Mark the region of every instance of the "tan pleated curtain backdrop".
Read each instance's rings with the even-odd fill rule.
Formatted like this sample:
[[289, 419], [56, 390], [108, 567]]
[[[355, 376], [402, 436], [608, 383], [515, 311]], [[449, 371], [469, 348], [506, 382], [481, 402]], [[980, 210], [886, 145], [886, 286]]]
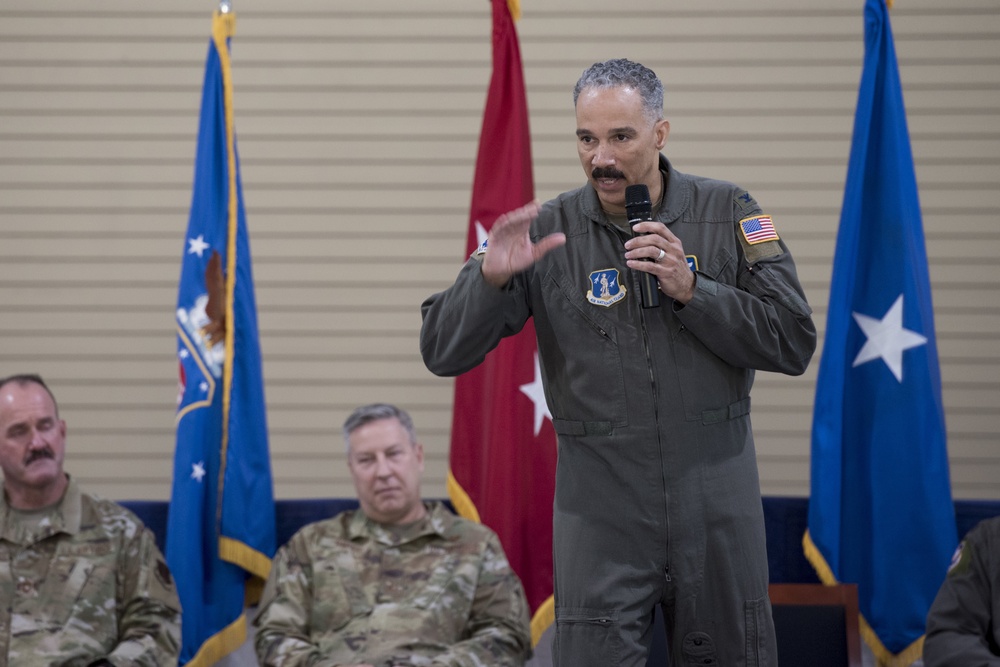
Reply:
[[[418, 354], [419, 306], [425, 296], [450, 284], [462, 262], [472, 174], [490, 68], [490, 7], [486, 0], [380, 0], [349, 2], [234, 0], [238, 29], [232, 45], [236, 122], [259, 308], [276, 496], [353, 496], [338, 428], [349, 410], [366, 401], [391, 401], [410, 409], [427, 450], [426, 495], [444, 496], [453, 383], [426, 372]], [[214, 2], [189, 0], [165, 2], [4, 0], [0, 8], [0, 373], [39, 372], [49, 380], [69, 424], [67, 467], [85, 486], [116, 500], [169, 498], [177, 375], [173, 312], [188, 213], [202, 79]], [[519, 30], [527, 83], [538, 198], [546, 199], [583, 182], [575, 151], [571, 89], [581, 71], [596, 60], [625, 56], [650, 65], [663, 78], [672, 130], [666, 151], [679, 170], [737, 181], [756, 195], [793, 251], [822, 335], [863, 50], [863, 2], [641, 0], [523, 0]], [[995, 0], [896, 0], [892, 16], [927, 235], [955, 497], [1000, 499], [1000, 228], [996, 203], [1000, 176], [1000, 10]], [[803, 378], [758, 373], [753, 413], [763, 490], [771, 495], [808, 495], [811, 405], [820, 353]]]

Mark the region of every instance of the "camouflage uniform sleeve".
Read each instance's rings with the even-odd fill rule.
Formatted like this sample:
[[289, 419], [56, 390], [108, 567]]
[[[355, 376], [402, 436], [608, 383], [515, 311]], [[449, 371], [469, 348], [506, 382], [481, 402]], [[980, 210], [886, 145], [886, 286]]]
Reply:
[[290, 542], [279, 550], [272, 561], [272, 567], [253, 623], [256, 629], [255, 638], [255, 648], [261, 667], [333, 667], [335, 663], [323, 659], [317, 646], [311, 641], [309, 620], [312, 583], [312, 570], [308, 556], [299, 547], [304, 545], [300, 535], [296, 535]]
[[510, 566], [497, 536], [491, 533], [484, 544], [478, 582], [466, 631], [467, 638], [451, 646], [448, 652], [435, 657], [431, 664], [452, 667], [478, 667], [485, 665], [500, 667], [521, 667], [531, 655], [531, 639], [527, 600], [521, 582]]
[[156, 545], [152, 531], [141, 526], [135, 536], [128, 540], [122, 552], [119, 567], [123, 596], [119, 602], [120, 618], [119, 643], [106, 659], [117, 667], [142, 665], [152, 667], [161, 667], [177, 664], [180, 650], [181, 630], [181, 608], [174, 582], [164, 558]]

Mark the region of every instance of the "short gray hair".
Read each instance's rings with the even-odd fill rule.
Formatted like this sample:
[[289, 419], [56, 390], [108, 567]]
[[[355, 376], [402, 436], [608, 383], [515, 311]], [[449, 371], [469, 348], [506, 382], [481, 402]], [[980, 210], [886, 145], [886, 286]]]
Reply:
[[655, 73], [641, 64], [622, 58], [595, 63], [583, 72], [577, 82], [573, 92], [574, 108], [581, 93], [588, 88], [605, 89], [623, 87], [629, 87], [637, 90], [640, 94], [646, 116], [653, 121], [659, 120], [663, 114], [663, 85]]
[[345, 442], [350, 447], [349, 437], [356, 430], [369, 423], [385, 419], [397, 419], [406, 431], [413, 445], [417, 442], [415, 428], [411, 417], [406, 411], [394, 405], [385, 403], [375, 403], [356, 408], [344, 422], [342, 431]]

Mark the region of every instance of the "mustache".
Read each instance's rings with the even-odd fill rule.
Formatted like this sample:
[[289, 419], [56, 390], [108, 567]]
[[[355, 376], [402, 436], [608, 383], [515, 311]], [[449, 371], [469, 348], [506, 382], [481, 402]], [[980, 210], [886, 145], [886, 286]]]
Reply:
[[616, 169], [610, 167], [606, 168], [597, 167], [593, 169], [591, 174], [594, 179], [602, 179], [607, 178], [624, 179], [625, 177], [623, 173]]
[[54, 459], [54, 454], [50, 448], [45, 448], [31, 451], [28, 455], [25, 461], [26, 466], [37, 460], [44, 459]]

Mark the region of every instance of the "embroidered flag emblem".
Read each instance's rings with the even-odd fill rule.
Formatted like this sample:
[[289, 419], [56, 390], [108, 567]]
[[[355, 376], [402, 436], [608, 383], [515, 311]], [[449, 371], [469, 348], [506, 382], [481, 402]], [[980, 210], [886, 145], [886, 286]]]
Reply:
[[779, 237], [773, 225], [771, 217], [767, 215], [761, 215], [742, 219], [739, 224], [746, 241], [751, 245], [768, 241], [777, 241]]
[[590, 274], [590, 281], [593, 287], [587, 293], [587, 300], [593, 304], [608, 307], [625, 298], [627, 291], [626, 287], [620, 284], [618, 269], [605, 269], [603, 270], [595, 271]]

